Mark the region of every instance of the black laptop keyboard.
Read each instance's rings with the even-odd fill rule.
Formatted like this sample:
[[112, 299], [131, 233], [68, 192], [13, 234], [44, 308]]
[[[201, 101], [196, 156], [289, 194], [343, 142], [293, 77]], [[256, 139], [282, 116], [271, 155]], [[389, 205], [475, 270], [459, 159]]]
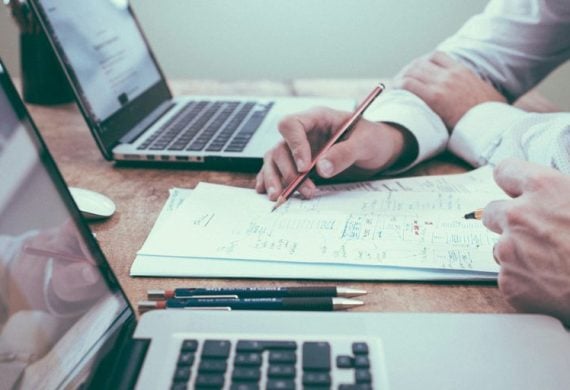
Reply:
[[[311, 341], [300, 342], [283, 340], [241, 340], [234, 342], [227, 340], [206, 340], [202, 342], [193, 339], [183, 340], [172, 381], [171, 390], [192, 389], [224, 389], [239, 390], [262, 389], [332, 389], [335, 382], [338, 390], [360, 390], [373, 389], [373, 382], [368, 342], [351, 342], [343, 353], [335, 355], [329, 342]], [[344, 380], [332, 379], [341, 370]]]
[[168, 150], [177, 151], [242, 152], [266, 116], [273, 104], [261, 105], [254, 102], [222, 101], [211, 102], [207, 101], [190, 101], [170, 119], [142, 143], [137, 149], [141, 150], [160, 151]]

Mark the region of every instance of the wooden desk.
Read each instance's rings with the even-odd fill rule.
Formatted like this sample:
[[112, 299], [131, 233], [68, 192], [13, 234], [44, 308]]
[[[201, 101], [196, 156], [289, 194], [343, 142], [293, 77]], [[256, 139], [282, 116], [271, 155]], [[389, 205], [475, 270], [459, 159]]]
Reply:
[[[105, 161], [96, 146], [82, 117], [74, 104], [54, 107], [29, 106], [32, 115], [43, 135], [65, 178], [70, 185], [82, 187], [101, 192], [112, 198], [117, 206], [117, 212], [110, 220], [92, 225], [101, 246], [111, 264], [130, 300], [134, 303], [145, 298], [147, 288], [172, 288], [180, 286], [269, 286], [296, 285], [305, 283], [318, 284], [318, 282], [304, 282], [265, 280], [186, 279], [130, 278], [129, 269], [137, 251], [141, 247], [168, 196], [168, 189], [175, 187], [193, 188], [201, 181], [253, 188], [255, 177], [254, 173], [237, 173], [175, 169], [177, 170], [115, 167], [112, 163]], [[373, 283], [338, 282], [338, 285], [352, 286], [368, 290], [369, 294], [363, 298], [367, 304], [359, 310], [368, 311], [478, 312], [513, 312], [512, 308], [503, 300], [496, 286], [487, 284]], [[361, 98], [367, 94], [374, 80], [298, 80], [289, 82], [238, 82], [224, 83], [209, 81], [173, 82], [172, 89], [175, 94], [264, 95], [286, 96], [295, 95], [317, 95]], [[465, 171], [467, 167], [459, 161], [449, 156], [444, 156], [413, 169], [408, 175], [455, 173]], [[522, 107], [535, 107], [539, 111], [555, 111], [555, 107], [538, 95], [532, 94], [522, 101]]]

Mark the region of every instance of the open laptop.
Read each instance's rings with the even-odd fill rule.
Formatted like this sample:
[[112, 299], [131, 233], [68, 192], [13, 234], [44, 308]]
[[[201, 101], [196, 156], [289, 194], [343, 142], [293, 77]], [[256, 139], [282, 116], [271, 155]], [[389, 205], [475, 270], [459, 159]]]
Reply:
[[570, 336], [556, 319], [535, 315], [349, 313], [157, 310], [144, 314], [138, 321], [105, 257], [79, 212], [53, 160], [0, 62], [0, 389], [47, 389], [72, 388], [93, 389], [176, 389], [199, 388], [248, 389], [439, 389], [570, 389]]
[[80, 108], [105, 159], [121, 161], [136, 161], [198, 163], [203, 167], [218, 167], [230, 169], [259, 168], [263, 155], [281, 139], [277, 129], [278, 120], [285, 115], [304, 110], [314, 106], [324, 106], [350, 111], [355, 102], [347, 99], [308, 98], [286, 98], [190, 96], [173, 98], [168, 88], [166, 80], [147, 42], [131, 8], [126, 0], [36, 0], [31, 3], [70, 81]]

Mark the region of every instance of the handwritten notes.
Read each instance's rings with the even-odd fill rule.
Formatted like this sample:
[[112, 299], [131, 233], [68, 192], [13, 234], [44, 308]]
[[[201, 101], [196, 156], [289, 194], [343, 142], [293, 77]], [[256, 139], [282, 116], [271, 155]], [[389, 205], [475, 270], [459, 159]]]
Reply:
[[[499, 269], [492, 257], [492, 247], [498, 236], [486, 230], [479, 221], [463, 220], [463, 214], [483, 206], [490, 201], [504, 196], [491, 184], [489, 174], [476, 173], [465, 175], [416, 178], [369, 182], [362, 187], [324, 186], [316, 198], [308, 201], [294, 198], [271, 214], [272, 203], [263, 195], [256, 194], [253, 190], [201, 183], [183, 203], [154, 229], [139, 254], [174, 257], [249, 260], [333, 264], [353, 264], [493, 272]], [[424, 190], [419, 193], [414, 186]]]

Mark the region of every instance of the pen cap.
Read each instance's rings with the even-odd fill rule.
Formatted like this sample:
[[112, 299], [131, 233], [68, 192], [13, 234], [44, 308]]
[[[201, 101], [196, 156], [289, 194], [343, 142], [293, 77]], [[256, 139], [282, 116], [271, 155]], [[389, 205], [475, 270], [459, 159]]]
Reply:
[[150, 300], [163, 300], [171, 297], [166, 297], [166, 291], [161, 289], [150, 289], [148, 290], [147, 291], [147, 298]]

